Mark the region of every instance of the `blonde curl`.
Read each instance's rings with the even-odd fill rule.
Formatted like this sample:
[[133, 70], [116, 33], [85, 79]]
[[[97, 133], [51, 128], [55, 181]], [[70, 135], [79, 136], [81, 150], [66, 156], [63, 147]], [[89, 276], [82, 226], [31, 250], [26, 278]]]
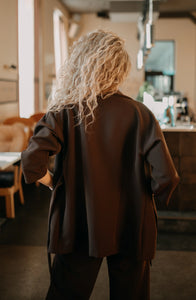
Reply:
[[114, 33], [101, 30], [97, 30], [82, 37], [74, 43], [71, 49], [70, 55], [61, 68], [57, 77], [57, 79], [55, 91], [49, 100], [48, 111], [59, 111], [66, 107], [77, 107], [79, 124], [84, 118], [86, 125], [92, 123], [95, 119], [94, 111], [98, 105], [97, 101], [98, 97], [105, 99], [116, 92], [121, 84], [128, 74], [131, 65], [128, 54], [124, 47], [124, 41]]

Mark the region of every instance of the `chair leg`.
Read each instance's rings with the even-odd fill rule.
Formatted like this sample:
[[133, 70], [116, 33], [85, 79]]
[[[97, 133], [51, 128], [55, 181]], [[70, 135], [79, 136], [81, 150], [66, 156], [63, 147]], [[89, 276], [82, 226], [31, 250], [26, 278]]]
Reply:
[[15, 218], [15, 214], [14, 199], [14, 194], [12, 193], [8, 195], [6, 195], [6, 214], [7, 218]]
[[20, 203], [23, 204], [24, 204], [24, 198], [23, 194], [22, 185], [19, 185], [19, 191]]

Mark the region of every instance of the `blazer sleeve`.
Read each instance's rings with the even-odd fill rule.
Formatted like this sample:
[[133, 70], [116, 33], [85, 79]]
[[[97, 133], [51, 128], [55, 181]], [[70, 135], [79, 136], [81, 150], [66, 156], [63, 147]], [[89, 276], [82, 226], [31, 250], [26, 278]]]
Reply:
[[150, 129], [148, 131], [145, 147], [145, 157], [147, 161], [151, 167], [151, 188], [155, 198], [164, 204], [168, 205], [171, 196], [179, 181], [179, 177], [176, 170], [172, 159], [167, 146], [164, 136], [157, 120], [151, 115]]
[[35, 128], [34, 133], [29, 142], [29, 144], [26, 150], [22, 152], [21, 158], [24, 177], [26, 183], [31, 183], [36, 181], [41, 178], [46, 174], [48, 165], [49, 156], [59, 153], [61, 150], [64, 142], [63, 133], [63, 128], [61, 120], [58, 119], [57, 113], [49, 112], [37, 123]]

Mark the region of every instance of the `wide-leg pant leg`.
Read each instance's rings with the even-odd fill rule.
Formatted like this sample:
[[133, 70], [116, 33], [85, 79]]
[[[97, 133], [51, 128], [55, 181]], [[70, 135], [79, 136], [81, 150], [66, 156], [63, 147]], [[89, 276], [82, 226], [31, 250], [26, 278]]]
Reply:
[[46, 300], [66, 300], [64, 299], [74, 300], [78, 299], [85, 300], [89, 299], [93, 289], [103, 258], [97, 258], [89, 257], [86, 250], [82, 252], [78, 251], [73, 253], [60, 255], [60, 254], [55, 255], [52, 268], [52, 272], [51, 281]]
[[150, 261], [138, 261], [134, 260], [129, 256], [125, 256], [121, 254], [118, 254], [107, 257], [108, 268], [110, 287], [110, 300], [150, 300]]

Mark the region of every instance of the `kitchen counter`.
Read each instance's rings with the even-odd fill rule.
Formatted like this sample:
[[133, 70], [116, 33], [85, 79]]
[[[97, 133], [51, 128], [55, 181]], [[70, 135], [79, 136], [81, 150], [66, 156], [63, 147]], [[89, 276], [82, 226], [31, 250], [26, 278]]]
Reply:
[[[163, 133], [165, 137], [172, 158], [177, 171], [180, 177], [180, 182], [173, 195], [172, 196], [168, 209], [172, 210], [183, 211], [196, 211], [196, 128], [194, 124], [192, 128], [186, 128], [175, 126], [177, 127], [165, 128], [163, 129]], [[157, 203], [158, 209], [160, 204]], [[159, 207], [163, 210], [164, 208]]]
[[173, 127], [170, 125], [161, 125], [161, 127], [164, 133], [165, 132], [169, 131], [176, 132], [196, 132], [196, 123], [191, 123], [185, 124], [187, 123], [179, 123], [181, 122], [175, 124], [177, 125]]

